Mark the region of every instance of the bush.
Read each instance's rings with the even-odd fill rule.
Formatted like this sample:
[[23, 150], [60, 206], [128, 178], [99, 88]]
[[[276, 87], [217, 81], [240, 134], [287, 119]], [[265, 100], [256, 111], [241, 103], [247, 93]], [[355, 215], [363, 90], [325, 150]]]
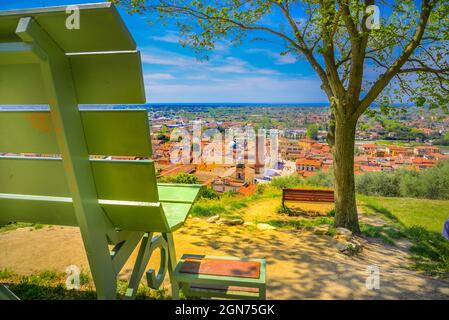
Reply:
[[200, 192], [199, 195], [200, 198], [207, 199], [218, 199], [220, 198], [220, 194], [216, 191], [213, 189], [209, 187], [203, 187]]
[[361, 174], [356, 177], [356, 191], [366, 195], [392, 197], [405, 197], [435, 199], [449, 199], [449, 161], [439, 163], [434, 167], [421, 171], [417, 171], [401, 169], [393, 172], [372, 172]]
[[159, 178], [160, 182], [170, 183], [189, 184], [200, 184], [198, 177], [192, 174], [182, 173], [180, 173], [174, 176], [170, 176]]
[[332, 170], [327, 171], [323, 171], [321, 170], [317, 172], [317, 174], [306, 179], [305, 180], [305, 184], [311, 186], [329, 187], [333, 187], [334, 185], [334, 174]]
[[291, 175], [276, 177], [274, 177], [271, 183], [274, 187], [281, 189], [290, 188], [296, 187], [302, 184], [303, 184], [303, 179], [297, 174], [293, 174]]

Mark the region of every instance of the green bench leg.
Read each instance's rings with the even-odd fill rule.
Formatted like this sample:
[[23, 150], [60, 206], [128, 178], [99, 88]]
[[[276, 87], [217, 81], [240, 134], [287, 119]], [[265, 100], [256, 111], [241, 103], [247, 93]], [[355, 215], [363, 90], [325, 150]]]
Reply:
[[177, 263], [176, 256], [174, 241], [172, 233], [164, 233], [163, 236], [166, 241], [168, 245], [168, 270], [170, 279], [172, 294], [172, 299], [177, 300], [179, 300], [179, 284], [175, 281], [174, 276], [174, 271], [176, 267]]

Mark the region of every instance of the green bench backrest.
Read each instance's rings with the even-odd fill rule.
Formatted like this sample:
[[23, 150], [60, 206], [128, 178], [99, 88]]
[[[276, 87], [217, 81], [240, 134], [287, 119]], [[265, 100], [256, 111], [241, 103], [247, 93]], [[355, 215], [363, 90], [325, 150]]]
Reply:
[[[6, 156], [0, 157], [0, 221], [17, 221], [69, 225], [77, 225], [71, 202], [70, 188], [67, 184], [64, 167], [61, 158], [49, 155], [59, 155], [59, 150], [51, 120], [49, 111], [0, 111], [0, 136], [5, 138], [0, 139], [0, 153], [33, 153], [47, 156], [40, 157]], [[115, 227], [132, 230], [149, 231], [169, 231], [167, 221], [159, 201], [154, 164], [152, 160], [104, 160], [90, 159], [91, 165], [100, 204]], [[150, 157], [151, 147], [147, 112], [144, 110], [80, 111], [89, 155], [104, 155]]]

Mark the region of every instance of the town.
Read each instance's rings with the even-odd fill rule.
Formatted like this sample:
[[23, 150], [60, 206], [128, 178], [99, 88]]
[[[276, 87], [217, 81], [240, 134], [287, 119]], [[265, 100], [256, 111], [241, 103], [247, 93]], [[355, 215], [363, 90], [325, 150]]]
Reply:
[[[239, 192], [245, 194], [254, 190], [254, 184], [269, 181], [275, 176], [286, 175], [296, 173], [305, 178], [315, 175], [320, 171], [331, 171], [333, 162], [331, 150], [326, 141], [329, 120], [328, 109], [324, 106], [305, 107], [288, 105], [284, 106], [223, 106], [185, 105], [181, 106], [161, 105], [150, 109], [149, 115], [152, 131], [153, 155], [160, 177], [173, 176], [182, 172], [195, 175], [201, 183], [210, 186], [218, 192]], [[389, 172], [399, 168], [406, 168], [410, 170], [422, 170], [435, 165], [440, 161], [449, 158], [449, 131], [445, 131], [449, 126], [449, 115], [437, 114], [422, 116], [416, 108], [410, 107], [408, 112], [395, 116], [362, 117], [358, 127], [354, 170], [356, 174], [367, 172]], [[263, 160], [253, 164], [237, 163], [232, 164], [221, 162], [212, 163], [184, 162], [180, 164], [172, 163], [171, 155], [179, 140], [169, 138], [175, 131], [192, 132], [195, 121], [202, 120], [202, 131], [212, 130], [222, 133], [231, 128], [243, 128], [250, 126], [255, 129], [277, 130], [278, 134], [277, 144], [278, 162], [267, 165]], [[266, 138], [264, 147], [257, 143], [256, 155], [263, 154], [262, 159], [268, 159], [267, 152], [270, 148], [270, 139]], [[201, 141], [201, 149], [205, 151], [212, 142], [209, 136], [203, 134]], [[247, 147], [244, 152], [250, 152]]]

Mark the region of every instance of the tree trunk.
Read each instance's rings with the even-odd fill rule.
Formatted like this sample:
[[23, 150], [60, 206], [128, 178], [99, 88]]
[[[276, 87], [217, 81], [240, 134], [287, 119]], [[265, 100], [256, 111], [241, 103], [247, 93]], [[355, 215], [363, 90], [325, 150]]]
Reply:
[[360, 233], [356, 204], [355, 189], [354, 166], [355, 133], [357, 120], [346, 120], [342, 121], [337, 117], [335, 124], [335, 138], [333, 150], [334, 161], [333, 163], [335, 179], [335, 227], [344, 227], [356, 233]]

